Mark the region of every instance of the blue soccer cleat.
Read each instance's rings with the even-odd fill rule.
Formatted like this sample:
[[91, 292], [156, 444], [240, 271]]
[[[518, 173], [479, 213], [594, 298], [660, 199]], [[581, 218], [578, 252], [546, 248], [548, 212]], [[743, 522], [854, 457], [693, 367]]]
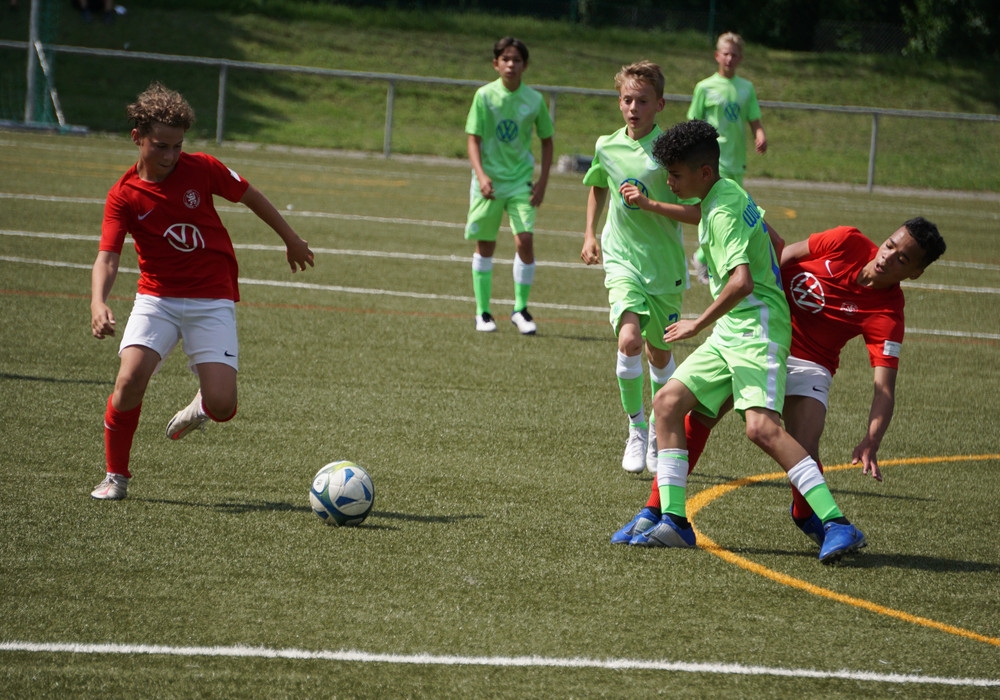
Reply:
[[844, 555], [859, 550], [867, 544], [864, 534], [853, 525], [849, 524], [845, 525], [833, 522], [827, 522], [824, 526], [824, 538], [819, 555], [819, 560], [824, 564], [836, 562]]
[[825, 537], [824, 527], [822, 522], [815, 513], [805, 520], [796, 519], [793, 514], [794, 504], [790, 508], [790, 513], [795, 524], [804, 534], [816, 543], [816, 545], [822, 547]]
[[632, 537], [630, 544], [634, 546], [653, 547], [695, 548], [696, 536], [692, 527], [683, 528], [675, 523], [667, 514], [663, 514], [658, 523], [649, 529]]
[[611, 544], [629, 544], [634, 535], [644, 532], [658, 523], [660, 516], [646, 506], [626, 525], [611, 536]]

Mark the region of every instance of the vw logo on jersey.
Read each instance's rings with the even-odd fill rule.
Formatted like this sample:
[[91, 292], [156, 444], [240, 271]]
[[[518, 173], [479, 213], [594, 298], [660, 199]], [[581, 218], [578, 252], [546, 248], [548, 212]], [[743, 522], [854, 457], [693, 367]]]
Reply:
[[732, 122], [737, 122], [740, 118], [740, 105], [735, 102], [729, 102], [725, 105], [724, 112], [727, 119]]
[[205, 242], [203, 236], [198, 228], [194, 224], [178, 223], [172, 225], [165, 231], [164, 236], [170, 245], [179, 251], [186, 253], [205, 248]]
[[[619, 187], [620, 190], [621, 185], [627, 184], [631, 184], [635, 186], [640, 190], [641, 194], [648, 197], [648, 189], [640, 180], [633, 178], [627, 178], [622, 181]], [[626, 202], [623, 195], [619, 195], [622, 196], [622, 203], [627, 209], [636, 210], [640, 209], [640, 207], [636, 205], [631, 205]]]
[[808, 272], [801, 272], [792, 279], [789, 287], [792, 299], [796, 306], [806, 311], [814, 314], [820, 312], [825, 306], [825, 294], [822, 284], [816, 276]]
[[201, 199], [200, 195], [195, 189], [190, 189], [184, 193], [183, 199], [185, 206], [190, 209], [195, 209], [200, 205]]
[[519, 129], [517, 124], [514, 120], [505, 119], [498, 123], [496, 127], [496, 136], [499, 141], [506, 143], [512, 142], [517, 138]]

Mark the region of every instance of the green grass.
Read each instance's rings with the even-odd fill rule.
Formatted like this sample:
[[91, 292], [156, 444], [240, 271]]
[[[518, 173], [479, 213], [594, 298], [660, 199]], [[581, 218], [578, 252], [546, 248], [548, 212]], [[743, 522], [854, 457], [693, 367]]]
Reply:
[[[191, 9], [190, 5], [137, 0], [113, 27], [84, 23], [65, 7], [61, 13], [57, 41], [66, 44], [303, 66], [489, 81], [497, 76], [490, 65], [492, 43], [501, 32], [521, 36], [532, 50], [527, 79], [530, 84], [613, 89], [613, 76], [621, 65], [646, 57], [664, 66], [669, 95], [688, 96], [696, 82], [715, 70], [709, 42], [699, 34], [579, 27], [564, 23], [492, 15], [352, 9], [325, 4], [284, 2], [246, 3], [257, 12], [229, 13]], [[994, 114], [1000, 109], [997, 66], [952, 64], [908, 57], [794, 53], [750, 45], [740, 73], [754, 82], [761, 100]], [[381, 152], [386, 94], [385, 83], [232, 70], [229, 79], [225, 136], [228, 140]], [[966, 190], [998, 191], [1000, 184], [994, 163], [1000, 160], [1000, 124], [884, 117], [881, 121], [875, 177], [877, 185]], [[117, 134], [125, 130], [124, 106], [154, 78], [183, 91], [200, 115], [192, 135], [214, 138], [219, 71], [206, 67], [64, 55], [56, 58], [56, 83], [69, 123]], [[750, 153], [747, 170], [752, 177], [866, 184], [872, 117], [764, 108], [764, 121], [771, 145], [765, 158]], [[472, 89], [398, 85], [393, 153], [464, 157], [463, 126], [472, 96]], [[613, 97], [561, 96], [557, 104], [556, 154], [591, 154], [596, 138], [617, 128], [621, 120]], [[15, 116], [23, 113], [24, 54], [3, 49], [2, 105]], [[0, 38], [24, 40], [27, 34], [25, 12], [0, 25]], [[664, 127], [684, 118], [687, 104], [670, 102], [660, 121]]]
[[[236, 647], [397, 655], [661, 661], [1000, 681], [998, 597], [996, 402], [991, 400], [1000, 349], [993, 305], [1000, 282], [995, 199], [865, 195], [842, 190], [761, 185], [753, 194], [789, 242], [835, 224], [855, 224], [878, 240], [916, 212], [940, 223], [949, 251], [907, 293], [908, 328], [896, 415], [880, 453], [887, 479], [881, 486], [852, 470], [831, 472], [828, 479], [843, 510], [868, 533], [870, 547], [839, 567], [822, 567], [811, 544], [787, 520], [788, 489], [780, 480], [745, 487], [709, 503], [695, 518], [696, 527], [722, 547], [769, 569], [812, 585], [993, 639], [993, 644], [818, 597], [725, 562], [706, 551], [640, 551], [608, 545], [608, 537], [643, 503], [651, 483], [618, 467], [626, 428], [614, 380], [614, 348], [600, 271], [577, 265], [586, 195], [576, 176], [555, 175], [539, 216], [536, 249], [540, 262], [532, 302], [540, 335], [523, 339], [506, 323], [492, 336], [473, 332], [468, 246], [460, 235], [467, 204], [468, 170], [451, 164], [189, 143], [215, 153], [265, 191], [318, 253], [316, 269], [290, 276], [280, 250], [238, 250], [242, 275], [240, 409], [235, 419], [173, 444], [162, 435], [167, 419], [190, 400], [197, 384], [176, 351], [149, 387], [134, 445], [129, 499], [107, 504], [87, 498], [103, 472], [102, 413], [117, 370], [116, 341], [95, 341], [88, 331], [89, 279], [105, 190], [136, 157], [128, 139], [0, 133], [0, 489], [0, 642]], [[0, 675], [5, 696], [200, 697], [711, 697], [984, 697], [997, 688], [955, 685], [619, 668], [534, 667], [152, 654], [64, 653], [0, 650]], [[371, 472], [377, 492], [373, 515], [358, 529], [327, 529], [309, 510], [307, 492], [315, 470], [335, 459], [353, 459]], [[846, 463], [864, 429], [872, 377], [863, 345], [849, 344], [831, 394], [831, 413], [822, 448], [828, 466]], [[723, 483], [776, 469], [729, 418], [718, 427], [690, 484], [691, 497]], [[222, 213], [237, 243], [278, 245], [278, 238], [241, 207], [225, 207]], [[510, 241], [499, 241], [495, 299], [511, 299]], [[136, 277], [123, 272], [115, 286], [112, 306], [124, 324]], [[891, 465], [889, 459], [990, 455], [990, 459]], [[684, 313], [698, 313], [710, 299], [698, 285], [685, 298]], [[322, 285], [310, 290], [267, 285], [267, 281]], [[495, 302], [501, 319], [510, 302]]]

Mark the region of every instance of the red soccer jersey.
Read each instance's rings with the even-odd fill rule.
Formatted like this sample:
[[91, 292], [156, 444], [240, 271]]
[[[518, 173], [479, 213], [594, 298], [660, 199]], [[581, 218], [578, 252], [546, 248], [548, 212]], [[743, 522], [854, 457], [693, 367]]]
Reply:
[[248, 182], [211, 155], [200, 153], [181, 153], [175, 169], [159, 184], [141, 180], [134, 165], [111, 189], [105, 204], [100, 250], [120, 254], [127, 232], [132, 235], [137, 253], [140, 272], [138, 291], [143, 294], [164, 297], [221, 299], [239, 300], [237, 263], [231, 239], [214, 206], [213, 196], [218, 195], [232, 202], [239, 202], [249, 186]]
[[883, 289], [868, 288], [855, 283], [859, 272], [876, 254], [878, 247], [856, 228], [839, 227], [811, 235], [809, 239], [809, 257], [782, 266], [781, 273], [790, 309], [793, 329], [790, 355], [822, 365], [833, 374], [838, 369], [840, 352], [851, 338], [861, 335], [869, 352], [871, 365], [898, 368], [899, 354], [904, 333], [904, 296], [899, 284]]

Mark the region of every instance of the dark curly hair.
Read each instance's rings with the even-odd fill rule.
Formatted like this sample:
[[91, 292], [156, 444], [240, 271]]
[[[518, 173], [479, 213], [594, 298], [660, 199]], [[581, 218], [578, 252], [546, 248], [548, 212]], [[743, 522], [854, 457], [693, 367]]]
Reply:
[[667, 168], [676, 163], [684, 164], [694, 170], [706, 165], [712, 166], [713, 171], [718, 172], [718, 167], [720, 150], [718, 142], [719, 135], [716, 129], [706, 121], [692, 120], [674, 125], [656, 139], [653, 145], [653, 156], [661, 166]]
[[924, 251], [920, 267], [925, 268], [939, 258], [946, 251], [946, 245], [936, 225], [922, 217], [916, 217], [906, 221], [903, 225], [913, 239], [914, 238]]
[[137, 97], [136, 101], [126, 108], [127, 117], [142, 136], [148, 134], [156, 122], [171, 127], [179, 127], [186, 131], [192, 126], [195, 116], [194, 111], [180, 93], [166, 88], [161, 82], [155, 81]]

